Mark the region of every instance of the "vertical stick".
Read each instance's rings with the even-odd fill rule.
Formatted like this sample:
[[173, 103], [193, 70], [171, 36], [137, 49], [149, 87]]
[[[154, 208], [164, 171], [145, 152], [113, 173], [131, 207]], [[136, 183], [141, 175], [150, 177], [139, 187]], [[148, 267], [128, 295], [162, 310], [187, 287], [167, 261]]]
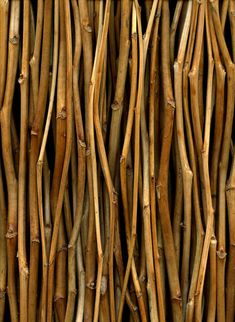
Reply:
[[7, 240], [7, 247], [8, 283], [8, 293], [11, 318], [12, 322], [18, 321], [17, 295], [16, 292], [16, 262], [17, 240], [17, 227], [18, 223], [17, 204], [17, 199], [18, 195], [17, 188], [17, 182], [12, 151], [11, 128], [12, 103], [13, 99], [17, 69], [19, 49], [19, 32], [20, 10], [20, 1], [13, 1], [11, 4], [10, 19], [8, 45], [8, 57], [7, 72], [5, 92], [1, 114], [1, 124], [2, 146], [2, 154], [4, 165], [8, 194], [8, 205], [7, 232], [6, 236]]

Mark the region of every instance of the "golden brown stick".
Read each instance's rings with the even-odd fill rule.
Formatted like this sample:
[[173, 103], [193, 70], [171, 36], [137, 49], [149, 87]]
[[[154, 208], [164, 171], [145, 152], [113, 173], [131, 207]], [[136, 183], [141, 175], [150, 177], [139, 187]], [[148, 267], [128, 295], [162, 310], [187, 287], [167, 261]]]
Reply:
[[[83, 204], [85, 189], [86, 161], [85, 150], [86, 146], [84, 140], [84, 133], [83, 122], [81, 112], [80, 98], [78, 88], [78, 72], [82, 47], [81, 38], [80, 21], [78, 7], [76, 1], [72, 1], [73, 14], [76, 34], [75, 35], [75, 48], [73, 60], [73, 96], [75, 120], [78, 156], [78, 167], [77, 172], [79, 173], [79, 177], [77, 187], [77, 199], [79, 202], [76, 207], [73, 229], [71, 233], [68, 249], [68, 272], [69, 276], [68, 285], [69, 290], [65, 321], [72, 321], [74, 312], [76, 290], [75, 267], [75, 248], [80, 228], [83, 208]], [[79, 238], [78, 245], [79, 257], [81, 261], [79, 265], [79, 285], [83, 286], [83, 269], [84, 271], [81, 255], [81, 241]], [[80, 289], [79, 291], [79, 305], [80, 309], [78, 309], [77, 318], [82, 319], [83, 313], [82, 303], [85, 301], [80, 295]]]
[[35, 42], [33, 55], [30, 61], [31, 72], [32, 76], [31, 79], [33, 95], [34, 109], [37, 109], [38, 99], [39, 84], [40, 78], [39, 68], [40, 60], [41, 45], [42, 39], [43, 29], [44, 9], [44, 5], [43, 0], [39, 0], [37, 3], [37, 12], [36, 29]]
[[[234, 318], [234, 311], [235, 289], [234, 284], [235, 286], [234, 273], [233, 275], [234, 269], [235, 257], [234, 244], [235, 246], [234, 239], [234, 228], [235, 230], [234, 221], [234, 197], [235, 193], [234, 189], [235, 185], [235, 158], [233, 154], [233, 159], [232, 163], [229, 177], [226, 186], [226, 196], [228, 212], [229, 232], [229, 243], [228, 260], [226, 282], [226, 321], [232, 322]], [[233, 60], [233, 64], [235, 61], [235, 41], [234, 32], [235, 24], [234, 15], [235, 5], [234, 1], [229, 1], [229, 15], [231, 32], [232, 42]]]
[[225, 249], [226, 233], [225, 227], [226, 221], [226, 208], [225, 189], [228, 166], [230, 145], [234, 111], [234, 86], [235, 82], [234, 73], [234, 65], [230, 57], [225, 40], [219, 18], [217, 6], [218, 5], [217, 1], [212, 1], [210, 7], [212, 14], [213, 21], [219, 46], [224, 62], [227, 74], [227, 101], [225, 121], [226, 127], [225, 125], [223, 136], [223, 142], [220, 156], [219, 179], [219, 189], [218, 226], [218, 240], [217, 263], [217, 301], [218, 305], [217, 310], [218, 317], [222, 322], [225, 321], [225, 270], [226, 248]]
[[216, 282], [215, 284], [216, 278], [216, 255], [217, 241], [214, 236], [211, 240], [210, 245], [210, 249], [209, 253], [210, 259], [209, 257], [210, 265], [210, 292], [208, 302], [207, 318], [207, 322], [213, 322], [215, 321], [216, 307]]
[[[143, 94], [142, 92], [140, 114], [142, 152], [143, 166], [143, 205], [142, 212], [143, 216], [144, 232], [145, 247], [146, 259], [147, 275], [148, 281], [147, 288], [149, 300], [149, 307], [150, 319], [153, 321], [159, 321], [157, 306], [157, 300], [155, 278], [155, 274], [153, 257], [152, 238], [151, 228], [150, 207], [150, 190], [149, 165], [149, 139], [147, 129], [145, 109], [144, 92], [145, 88], [143, 88]], [[144, 55], [143, 59], [144, 71], [146, 65], [147, 53], [151, 31], [152, 31], [153, 21], [157, 7], [158, 2], [159, 1], [155, 0], [152, 6], [144, 39], [143, 43]], [[140, 16], [137, 10], [137, 16], [138, 26], [140, 34], [142, 34], [140, 23]], [[140, 81], [144, 81], [144, 72], [142, 76], [143, 77]], [[148, 76], [147, 72], [145, 75]]]
[[203, 287], [205, 276], [206, 265], [208, 256], [210, 243], [213, 239], [213, 234], [214, 212], [212, 205], [212, 201], [210, 185], [209, 170], [209, 155], [210, 133], [211, 129], [212, 107], [213, 84], [214, 62], [212, 55], [211, 37], [210, 34], [208, 16], [208, 9], [206, 3], [202, 5], [206, 6], [205, 11], [206, 33], [207, 46], [208, 54], [208, 62], [207, 85], [207, 89], [205, 118], [204, 133], [203, 145], [201, 149], [201, 153], [203, 172], [203, 176], [205, 187], [206, 216], [207, 221], [206, 224], [206, 232], [200, 266], [197, 285], [196, 292], [198, 298], [195, 307], [195, 321], [201, 321], [202, 313], [202, 307]]
[[[137, 233], [133, 229], [137, 230], [135, 226], [132, 226], [132, 233], [130, 227], [130, 221], [129, 217], [132, 210], [132, 206], [130, 205], [130, 212], [128, 208], [127, 179], [126, 167], [127, 165], [127, 156], [129, 148], [131, 137], [132, 128], [134, 119], [134, 109], [136, 101], [137, 83], [137, 66], [138, 62], [137, 51], [137, 37], [136, 14], [135, 6], [133, 3], [132, 16], [132, 61], [131, 84], [130, 101], [127, 124], [124, 142], [122, 152], [120, 163], [120, 172], [121, 186], [125, 225], [127, 241], [129, 252], [130, 250], [131, 232], [133, 236]], [[137, 273], [134, 261], [132, 260], [131, 268], [132, 270], [132, 275], [136, 293], [139, 306], [140, 314], [143, 322], [147, 320], [143, 299], [137, 275]], [[124, 301], [125, 290], [127, 286], [128, 276], [128, 269], [131, 270], [127, 265], [127, 267], [124, 279], [124, 284], [122, 290], [121, 298], [118, 315], [118, 320], [122, 319], [122, 313]], [[133, 217], [136, 214], [132, 214], [132, 222], [136, 221]], [[130, 203], [133, 201], [130, 198]]]
[[124, 0], [120, 1], [119, 5], [121, 5], [121, 24], [120, 35], [119, 58], [116, 86], [115, 91], [114, 101], [112, 105], [112, 112], [110, 130], [108, 155], [111, 177], [114, 178], [115, 172], [115, 167], [117, 160], [117, 155], [118, 147], [120, 143], [120, 136], [119, 138], [121, 120], [123, 109], [123, 103], [125, 86], [126, 78], [128, 63], [128, 59], [130, 43], [129, 37], [130, 21], [130, 0]]
[[[59, 18], [60, 23], [59, 46], [58, 74], [57, 79], [57, 91], [56, 114], [56, 126], [55, 149], [55, 161], [51, 192], [51, 202], [52, 218], [54, 220], [60, 186], [61, 175], [63, 167], [66, 145], [66, 58], [65, 22], [64, 7], [62, 0], [60, 0], [59, 5], [60, 8], [59, 13], [60, 17]], [[59, 233], [57, 246], [56, 267], [55, 281], [54, 300], [57, 316], [60, 322], [64, 321], [66, 306], [66, 263], [67, 257], [66, 240], [64, 223], [61, 219], [60, 224]]]
[[6, 205], [4, 188], [3, 183], [2, 170], [2, 166], [0, 163], [0, 260], [0, 313], [0, 322], [4, 322], [5, 318], [4, 319], [5, 309], [6, 296], [7, 278], [7, 257], [6, 238], [5, 238], [7, 230], [7, 212]]
[[234, 285], [235, 281], [233, 272], [234, 270], [235, 255], [234, 246], [234, 231], [235, 227], [234, 222], [234, 216], [235, 184], [235, 157], [233, 157], [233, 161], [231, 169], [229, 178], [227, 182], [226, 189], [227, 204], [228, 208], [229, 230], [229, 253], [228, 260], [227, 277], [227, 281], [226, 286], [227, 284], [226, 295], [226, 321], [231, 322], [234, 318], [234, 307], [235, 289]]
[[173, 18], [170, 29], [170, 56], [171, 66], [174, 62], [175, 42], [176, 33], [180, 18], [181, 12], [182, 12], [183, 2], [182, 0], [178, 1], [177, 1], [175, 9]]
[[4, 96], [5, 83], [6, 79], [7, 63], [7, 54], [8, 45], [7, 47], [8, 41], [7, 43], [8, 31], [9, 10], [9, 1], [0, 1], [0, 17], [1, 21], [0, 28], [0, 39], [1, 51], [2, 55], [1, 57], [2, 59], [0, 67], [0, 108], [1, 110]]
[[220, 151], [221, 147], [223, 130], [224, 110], [225, 81], [226, 73], [222, 64], [217, 43], [215, 31], [210, 12], [209, 13], [210, 23], [210, 27], [213, 51], [215, 63], [216, 83], [216, 91], [215, 114], [215, 128], [213, 144], [211, 160], [211, 170], [210, 174], [211, 180], [211, 190], [214, 210], [216, 211], [218, 205], [217, 200], [217, 187], [219, 164]]
[[[211, 167], [210, 176], [211, 184], [212, 204], [216, 215], [218, 206], [217, 199], [218, 181], [219, 159], [222, 139], [223, 129], [224, 110], [225, 80], [225, 71], [223, 67], [219, 53], [218, 46], [216, 38], [215, 31], [210, 11], [208, 12], [209, 19], [209, 24], [211, 36], [212, 47], [214, 56], [215, 64], [216, 89], [215, 112], [215, 125], [213, 145], [212, 151], [211, 162]], [[214, 236], [214, 240], [211, 241], [210, 253], [210, 285], [208, 305], [208, 310], [207, 321], [214, 321], [216, 312], [216, 300], [217, 296], [216, 291], [216, 283], [212, 282], [212, 279], [217, 272], [215, 259], [214, 256], [215, 248], [217, 245], [217, 241]]]
[[18, 187], [18, 259], [19, 263], [20, 285], [20, 321], [27, 321], [28, 319], [27, 315], [28, 307], [28, 283], [29, 275], [26, 251], [26, 180], [27, 158], [28, 121], [29, 87], [29, 36], [30, 10], [29, 1], [25, 0], [23, 8], [23, 32], [22, 67], [19, 81], [21, 89], [21, 111], [20, 134], [20, 149], [19, 164]]
[[[108, 166], [108, 161], [106, 156], [101, 127], [99, 121], [98, 106], [98, 102], [101, 79], [105, 48], [105, 43], [107, 38], [111, 0], [106, 3], [102, 34], [99, 45], [99, 34], [98, 37], [98, 46], [96, 53], [95, 63], [93, 67], [92, 79], [94, 82], [94, 102], [90, 101], [95, 105], [93, 106], [94, 112], [94, 121], [97, 138], [98, 148], [100, 160], [106, 183], [109, 196], [110, 218], [110, 238], [109, 261], [109, 275], [110, 309], [111, 321], [115, 321], [115, 306], [114, 295], [113, 266], [113, 258], [114, 236], [114, 213], [117, 201], [116, 200], [116, 196]], [[98, 273], [102, 273], [103, 258], [102, 257], [102, 246], [99, 239], [99, 220], [96, 214], [97, 249], [98, 247], [98, 263], [96, 299], [96, 303], [94, 317], [95, 322], [98, 318], [98, 313], [99, 293], [101, 285], [97, 284], [101, 278]], [[94, 156], [92, 158], [94, 198], [94, 205], [96, 201], [96, 187], [97, 183], [96, 164]], [[90, 132], [91, 143], [94, 140], [91, 125]], [[100, 13], [101, 15], [102, 6], [100, 6]], [[93, 94], [92, 86], [91, 88], [91, 93]], [[92, 112], [92, 107], [90, 112]]]
[[82, 322], [83, 320], [84, 309], [85, 289], [85, 273], [83, 264], [82, 251], [81, 239], [80, 235], [79, 235], [77, 243], [77, 256], [78, 276], [78, 283], [79, 287], [78, 302], [76, 316], [76, 322]]
[[173, 139], [174, 147], [174, 155], [175, 161], [174, 159], [175, 165], [175, 200], [173, 218], [173, 222], [172, 226], [174, 241], [176, 255], [177, 265], [177, 269], [179, 270], [180, 261], [181, 247], [182, 218], [183, 216], [183, 191], [182, 170], [177, 139], [177, 135], [176, 124], [174, 127]]
[[189, 322], [193, 320], [194, 309], [195, 301], [195, 292], [199, 268], [202, 249], [203, 243], [203, 235], [204, 235], [201, 216], [200, 203], [199, 189], [198, 182], [198, 172], [194, 145], [193, 140], [189, 110], [188, 75], [191, 63], [194, 44], [196, 33], [197, 19], [199, 6], [199, 2], [193, 2], [191, 25], [187, 51], [185, 59], [184, 67], [183, 72], [183, 98], [184, 118], [188, 145], [189, 149], [190, 165], [192, 169], [193, 175], [193, 198], [194, 214], [196, 226], [196, 240], [195, 259], [193, 262], [192, 274], [189, 291], [186, 312], [186, 321]]
[[29, 199], [30, 221], [30, 259], [29, 292], [30, 295], [28, 303], [28, 317], [29, 321], [36, 322], [38, 280], [39, 238], [40, 234], [39, 227], [38, 210], [37, 189], [37, 178], [36, 167], [38, 159], [39, 148], [41, 142], [43, 121], [46, 107], [47, 93], [48, 95], [49, 77], [50, 49], [51, 45], [51, 30], [52, 8], [52, 1], [50, 0], [45, 3], [44, 12], [44, 18], [42, 52], [41, 64], [40, 83], [38, 93], [38, 99], [31, 134], [31, 145], [29, 167], [30, 174], [29, 179]]
[[170, 221], [168, 189], [168, 174], [170, 150], [170, 146], [172, 141], [173, 125], [175, 104], [173, 94], [170, 72], [170, 68], [169, 61], [170, 63], [169, 42], [169, 5], [168, 1], [163, 1], [162, 6], [162, 39], [165, 38], [161, 43], [162, 67], [163, 94], [164, 96], [164, 123], [162, 139], [162, 145], [159, 172], [156, 189], [157, 194], [160, 218], [162, 230], [168, 275], [171, 295], [173, 315], [173, 321], [182, 321], [181, 295], [177, 267], [174, 245], [172, 230]]
[[16, 173], [14, 168], [14, 164], [12, 151], [11, 130], [11, 125], [12, 105], [15, 83], [18, 60], [19, 38], [20, 3], [17, 0], [11, 3], [10, 19], [8, 45], [8, 57], [7, 72], [5, 92], [1, 114], [1, 124], [2, 146], [2, 154], [4, 165], [6, 180], [7, 184], [8, 200], [7, 235], [6, 233], [7, 243], [8, 280], [7, 278], [9, 303], [10, 307], [11, 321], [18, 321], [17, 295], [16, 292], [16, 277], [15, 273], [16, 265], [17, 235], [18, 216], [17, 213], [17, 184]]
[[192, 199], [192, 185], [193, 175], [189, 165], [187, 153], [186, 149], [185, 138], [183, 128], [184, 128], [183, 113], [183, 99], [182, 94], [183, 66], [186, 50], [186, 48], [191, 20], [192, 2], [188, 2], [187, 10], [183, 27], [176, 61], [174, 65], [174, 79], [175, 89], [176, 111], [176, 123], [178, 144], [181, 163], [182, 171], [183, 186], [184, 204], [184, 226], [183, 249], [181, 272], [181, 286], [182, 290], [183, 312], [184, 316], [185, 314], [187, 297], [189, 285], [189, 264], [190, 252], [191, 230], [191, 215], [192, 207], [191, 209]]
[[[225, 0], [224, 0], [221, 5], [220, 19], [221, 21], [222, 30], [224, 31], [227, 15], [228, 10], [229, 8], [229, 4], [233, 1]], [[219, 6], [219, 3], [218, 4]]]
[[[37, 189], [39, 209], [38, 208], [39, 216], [40, 228], [42, 247], [42, 281], [40, 302], [41, 306], [39, 314], [39, 318], [41, 322], [46, 322], [47, 289], [48, 260], [49, 255], [51, 238], [51, 229], [50, 206], [50, 180], [48, 165], [45, 153], [46, 146], [51, 119], [54, 101], [56, 83], [58, 59], [58, 51], [59, 43], [58, 45], [59, 33], [59, 1], [57, 0], [54, 5], [54, 39], [53, 62], [52, 80], [49, 104], [47, 118], [46, 122], [41, 146], [39, 156], [37, 163]], [[43, 197], [42, 193], [44, 187], [44, 214], [43, 211]], [[44, 183], [42, 189], [42, 175]]]
[[70, 160], [72, 143], [73, 116], [72, 97], [72, 50], [71, 27], [70, 9], [68, 1], [64, 1], [65, 23], [66, 45], [66, 106], [67, 120], [66, 127], [67, 125], [66, 142], [66, 147], [63, 168], [62, 172], [59, 192], [57, 201], [53, 231], [51, 245], [49, 260], [48, 285], [47, 317], [47, 321], [52, 321], [52, 307], [54, 276], [54, 270], [56, 251], [57, 242], [59, 231], [65, 188], [68, 173], [68, 169]]
[[109, 50], [110, 61], [111, 73], [112, 85], [113, 89], [115, 87], [116, 77], [116, 45], [115, 38], [114, 13], [114, 1], [112, 0], [111, 3], [110, 13], [109, 26], [108, 36]]
[[155, 115], [156, 93], [155, 95], [156, 87], [156, 77], [157, 67], [156, 69], [158, 51], [159, 47], [158, 37], [158, 33], [162, 1], [159, 1], [157, 9], [156, 19], [153, 31], [153, 36], [151, 53], [150, 70], [150, 79], [149, 118], [149, 158], [150, 190], [151, 221], [152, 231], [153, 247], [153, 251], [155, 271], [156, 288], [157, 289], [159, 320], [165, 322], [165, 311], [163, 293], [159, 259], [158, 246], [157, 228], [156, 213], [156, 197], [155, 193], [156, 179], [155, 172], [156, 174], [155, 163], [155, 125], [154, 123], [155, 119]]
[[[204, 38], [205, 12], [205, 3], [201, 2], [199, 5], [198, 21], [198, 25], [196, 31], [195, 49], [193, 53], [191, 70], [189, 74], [190, 88], [191, 112], [193, 120], [192, 124], [192, 128], [194, 136], [194, 142], [196, 154], [196, 159], [199, 165], [199, 171], [201, 184], [201, 188], [202, 200], [205, 201], [204, 194], [204, 188], [203, 175], [201, 154], [202, 144], [203, 139], [202, 138], [202, 128], [200, 114], [201, 106], [201, 101], [199, 93], [200, 83], [199, 79], [200, 77], [200, 69], [201, 57], [203, 53], [203, 48], [204, 44], [203, 42]], [[205, 203], [203, 203], [204, 217], [206, 221]]]
[[86, 0], [82, 0], [78, 2], [81, 21], [81, 28], [82, 42], [83, 52], [84, 74], [85, 114], [85, 133], [87, 148], [87, 178], [88, 182], [89, 202], [89, 214], [88, 227], [86, 251], [85, 264], [86, 287], [85, 296], [84, 317], [84, 321], [91, 321], [93, 317], [94, 300], [95, 282], [95, 273], [96, 269], [95, 266], [96, 261], [95, 234], [95, 223], [93, 197], [93, 193], [91, 171], [91, 163], [90, 144], [88, 128], [89, 128], [88, 115], [89, 90], [89, 86], [91, 78], [93, 62], [92, 43], [92, 32], [88, 10], [88, 4]]

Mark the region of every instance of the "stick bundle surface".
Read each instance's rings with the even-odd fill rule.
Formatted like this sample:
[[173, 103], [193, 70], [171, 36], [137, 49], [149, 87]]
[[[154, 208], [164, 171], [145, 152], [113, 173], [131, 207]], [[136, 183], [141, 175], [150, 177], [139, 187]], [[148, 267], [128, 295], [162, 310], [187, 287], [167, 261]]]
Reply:
[[233, 322], [235, 318], [235, 148], [234, 116], [235, 94], [235, 0], [229, 0], [145, 0], [37, 0], [0, 0], [0, 295], [0, 321], [41, 322], [119, 322], [123, 321], [180, 322]]

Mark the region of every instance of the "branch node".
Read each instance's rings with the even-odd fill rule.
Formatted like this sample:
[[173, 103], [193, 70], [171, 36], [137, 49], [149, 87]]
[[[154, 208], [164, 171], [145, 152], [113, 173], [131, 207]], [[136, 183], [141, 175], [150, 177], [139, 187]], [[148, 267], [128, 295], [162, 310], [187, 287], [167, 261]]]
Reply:
[[101, 281], [101, 286], [100, 291], [101, 295], [104, 295], [106, 293], [107, 287], [107, 276], [104, 276], [103, 274]]
[[92, 27], [87, 23], [85, 24], [83, 24], [83, 28], [86, 32], [91, 33], [92, 33]]
[[67, 251], [67, 245], [66, 244], [62, 245], [59, 249], [58, 247], [57, 253], [59, 253], [63, 251]]
[[157, 196], [159, 200], [161, 197], [161, 190], [162, 184], [157, 184], [156, 186]]
[[122, 106], [122, 104], [120, 102], [116, 101], [115, 100], [111, 106], [111, 108], [114, 112], [115, 111], [119, 110]]
[[17, 45], [19, 42], [19, 35], [14, 35], [14, 36], [9, 38], [9, 42], [14, 45]]
[[40, 242], [39, 238], [34, 238], [36, 239], [32, 239], [31, 242], [34, 243], [40, 244]]
[[80, 139], [78, 139], [78, 142], [80, 146], [84, 149], [86, 149], [86, 145], [85, 141], [84, 141]]
[[19, 84], [23, 84], [24, 82], [27, 78], [22, 72], [19, 77], [18, 82]]
[[6, 289], [1, 289], [0, 287], [0, 299], [4, 299], [6, 294]]
[[60, 295], [58, 295], [54, 297], [54, 302], [56, 302], [60, 300], [64, 300], [62, 299], [66, 298]]
[[175, 109], [176, 108], [175, 101], [171, 99], [168, 99], [167, 101], [167, 105], [168, 105], [173, 109]]
[[96, 288], [96, 283], [94, 280], [93, 282], [87, 283], [86, 286], [88, 288], [91, 290], [95, 290]]
[[17, 232], [15, 231], [11, 228], [9, 228], [7, 232], [6, 237], [8, 239], [12, 239], [16, 237], [17, 236]]
[[219, 250], [216, 252], [218, 257], [218, 258], [222, 260], [226, 258], [227, 254], [221, 246], [220, 250]]
[[64, 107], [66, 106], [62, 107], [61, 111], [57, 113], [56, 119], [62, 119], [62, 120], [66, 119], [67, 116], [66, 111], [66, 107]]

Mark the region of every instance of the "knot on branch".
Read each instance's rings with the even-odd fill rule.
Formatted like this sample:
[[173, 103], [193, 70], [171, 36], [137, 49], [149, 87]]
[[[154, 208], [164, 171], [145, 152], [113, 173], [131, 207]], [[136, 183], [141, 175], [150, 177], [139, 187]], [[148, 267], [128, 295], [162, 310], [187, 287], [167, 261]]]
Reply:
[[76, 296], [78, 294], [78, 290], [75, 288], [71, 290], [70, 289], [70, 293], [74, 294]]
[[235, 185], [231, 184], [232, 183], [228, 183], [226, 186], [226, 191], [233, 190], [235, 190]]
[[112, 194], [112, 203], [114, 204], [118, 204], [118, 194], [115, 189], [113, 189]]
[[119, 110], [122, 106], [122, 104], [120, 102], [116, 101], [115, 100], [111, 106], [111, 108], [114, 112], [115, 111]]
[[57, 252], [58, 253], [65, 251], [67, 252], [67, 245], [66, 244], [62, 245], [59, 249], [58, 247]]
[[146, 282], [146, 277], [147, 276], [143, 275], [139, 278], [141, 282]]
[[23, 83], [27, 78], [22, 72], [19, 77], [18, 82], [19, 84], [23, 84]]
[[189, 298], [187, 304], [189, 306], [193, 306], [194, 304], [194, 299], [193, 298]]
[[226, 258], [227, 254], [224, 250], [223, 248], [219, 248], [221, 249], [216, 252], [218, 257], [218, 258], [222, 260]]
[[161, 197], [161, 190], [162, 184], [160, 183], [156, 185], [157, 197], [159, 200]]
[[74, 245], [69, 243], [67, 247], [69, 249], [67, 250], [74, 249]]
[[84, 141], [80, 139], [78, 139], [78, 142], [81, 147], [81, 148], [86, 149], [86, 145], [85, 141]]
[[17, 232], [15, 231], [11, 228], [9, 228], [6, 234], [6, 238], [8, 239], [12, 239], [16, 237], [17, 236]]
[[137, 38], [137, 33], [135, 31], [133, 34], [132, 32], [131, 38], [136, 40]]
[[13, 45], [17, 45], [19, 42], [19, 35], [14, 35], [14, 36], [9, 38], [9, 42]]
[[173, 109], [177, 108], [176, 107], [175, 100], [169, 99], [167, 101], [167, 105], [168, 105]]
[[31, 131], [31, 135], [34, 136], [38, 136], [38, 130], [36, 129], [32, 129]]
[[216, 237], [213, 235], [211, 238], [211, 244], [216, 245], [217, 243]]
[[92, 33], [92, 29], [91, 25], [88, 24], [90, 23], [84, 23], [83, 26], [83, 28], [86, 32], [91, 33]]
[[149, 204], [145, 205], [143, 207], [143, 216], [147, 216], [150, 215], [150, 208]]
[[30, 241], [33, 243], [41, 244], [40, 243], [40, 242], [39, 238], [35, 238]]
[[65, 299], [65, 297], [61, 295], [56, 295], [54, 298], [54, 302], [58, 302], [57, 301]]
[[101, 279], [101, 286], [100, 291], [101, 295], [104, 295], [106, 293], [107, 287], [107, 276], [105, 276], [103, 275]]
[[66, 119], [67, 115], [66, 111], [66, 107], [64, 107], [66, 106], [62, 107], [61, 111], [57, 113], [56, 119], [62, 119], [62, 120]]
[[171, 299], [172, 302], [177, 302], [181, 307], [182, 305], [182, 299], [180, 291], [178, 291], [175, 296], [174, 295]]
[[20, 268], [20, 272], [21, 272], [23, 276], [27, 278], [29, 275], [29, 270], [27, 266], [24, 266]]
[[230, 11], [230, 14], [233, 16], [235, 16], [235, 11]]
[[121, 155], [120, 160], [120, 164], [125, 163], [126, 157], [123, 155]]
[[4, 299], [6, 294], [6, 290], [4, 289], [0, 289], [0, 299]]
[[38, 160], [37, 162], [37, 166], [40, 167], [42, 167], [44, 162], [43, 160]]
[[87, 283], [86, 286], [88, 288], [91, 290], [95, 290], [96, 288], [96, 283], [94, 280], [93, 282]]
[[90, 147], [87, 147], [86, 150], [86, 156], [89, 156], [91, 153]]

